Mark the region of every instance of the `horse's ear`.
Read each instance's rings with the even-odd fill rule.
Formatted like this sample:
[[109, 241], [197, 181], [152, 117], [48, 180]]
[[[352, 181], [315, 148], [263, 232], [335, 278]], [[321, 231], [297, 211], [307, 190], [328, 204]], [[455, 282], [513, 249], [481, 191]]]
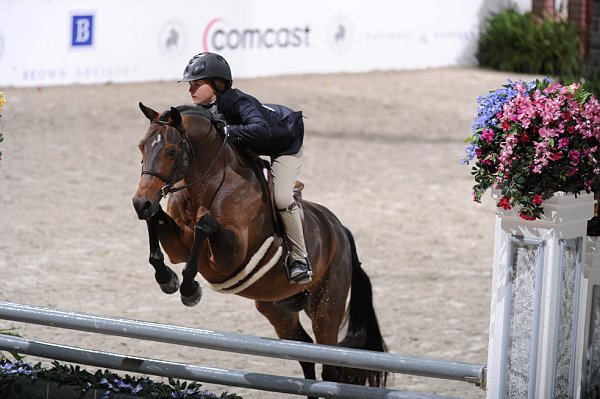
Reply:
[[158, 119], [159, 115], [159, 113], [150, 108], [146, 106], [141, 102], [139, 102], [139, 106], [144, 115], [151, 121], [154, 121]]
[[176, 108], [172, 107], [171, 107], [169, 115], [171, 120], [171, 124], [175, 127], [177, 128], [181, 128], [182, 126], [182, 118], [180, 113]]

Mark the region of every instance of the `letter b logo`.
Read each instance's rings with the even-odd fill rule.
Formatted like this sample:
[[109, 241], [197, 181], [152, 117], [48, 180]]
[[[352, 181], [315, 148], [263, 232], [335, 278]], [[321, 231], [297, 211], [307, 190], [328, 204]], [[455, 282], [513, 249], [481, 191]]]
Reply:
[[89, 46], [93, 45], [93, 31], [94, 27], [93, 20], [94, 15], [74, 15], [72, 18], [72, 27], [71, 44], [73, 47], [82, 46]]

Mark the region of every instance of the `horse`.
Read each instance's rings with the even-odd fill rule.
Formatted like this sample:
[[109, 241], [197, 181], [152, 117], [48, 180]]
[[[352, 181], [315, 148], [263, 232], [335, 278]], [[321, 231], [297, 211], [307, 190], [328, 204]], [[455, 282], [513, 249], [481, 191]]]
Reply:
[[[155, 279], [164, 293], [172, 294], [179, 290], [183, 304], [194, 307], [199, 301], [203, 292], [195, 277], [199, 272], [213, 290], [223, 293], [235, 294], [254, 300], [256, 309], [269, 320], [279, 338], [312, 343], [312, 339], [300, 323], [300, 310], [309, 317], [316, 343], [383, 352], [387, 351], [373, 306], [371, 281], [361, 266], [353, 236], [332, 212], [323, 206], [300, 198], [301, 193], [296, 192], [302, 214], [308, 254], [313, 268], [313, 279], [309, 284], [289, 284], [285, 266], [285, 239], [272, 204], [262, 159], [230, 143], [224, 130], [204, 108], [184, 105], [160, 113], [140, 103], [139, 107], [151, 124], [138, 145], [142, 155], [142, 172], [137, 190], [132, 200], [139, 219], [146, 221], [150, 246], [149, 262], [155, 268]], [[387, 373], [328, 365], [323, 365], [321, 376], [323, 380], [381, 387], [386, 385]], [[161, 245], [172, 264], [185, 263], [180, 284], [176, 273], [165, 264]], [[305, 378], [316, 380], [315, 363], [299, 362]], [[342, 327], [346, 327], [345, 337], [338, 343], [338, 336]], [[160, 206], [161, 198], [168, 196], [166, 211]]]

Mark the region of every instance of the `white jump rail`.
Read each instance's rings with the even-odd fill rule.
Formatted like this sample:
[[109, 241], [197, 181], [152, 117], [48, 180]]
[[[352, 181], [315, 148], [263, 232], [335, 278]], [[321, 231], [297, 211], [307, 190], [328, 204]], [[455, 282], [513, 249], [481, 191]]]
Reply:
[[[365, 369], [460, 381], [474, 384], [485, 388], [485, 366], [477, 364], [431, 359], [393, 354], [305, 343], [293, 341], [263, 338], [239, 334], [198, 329], [133, 320], [86, 314], [0, 301], [0, 319], [103, 334], [209, 349], [254, 355]], [[29, 344], [22, 341], [19, 348], [32, 349], [54, 344], [41, 343]], [[387, 396], [396, 391], [386, 390], [386, 396], [372, 396], [390, 398], [397, 396]], [[305, 391], [297, 393], [312, 394], [314, 392]], [[17, 345], [17, 341], [13, 339], [11, 343]], [[42, 357], [48, 356], [37, 354]]]

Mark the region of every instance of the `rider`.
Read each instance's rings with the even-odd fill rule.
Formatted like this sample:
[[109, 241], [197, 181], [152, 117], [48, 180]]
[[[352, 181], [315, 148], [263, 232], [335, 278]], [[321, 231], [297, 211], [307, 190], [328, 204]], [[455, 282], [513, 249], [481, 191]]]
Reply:
[[195, 104], [206, 108], [214, 114], [222, 114], [228, 124], [225, 128], [226, 135], [238, 146], [251, 151], [258, 155], [270, 156], [274, 190], [274, 202], [284, 226], [287, 238], [291, 248], [290, 255], [292, 261], [288, 271], [290, 282], [302, 284], [310, 282], [312, 278], [311, 266], [308, 259], [298, 206], [293, 197], [293, 188], [301, 168], [302, 148], [304, 129], [301, 112], [296, 112], [284, 106], [272, 104], [264, 105], [252, 96], [232, 87], [232, 76], [229, 64], [223, 57], [214, 53], [204, 52], [193, 56], [185, 68], [181, 82], [189, 82], [189, 92]]

